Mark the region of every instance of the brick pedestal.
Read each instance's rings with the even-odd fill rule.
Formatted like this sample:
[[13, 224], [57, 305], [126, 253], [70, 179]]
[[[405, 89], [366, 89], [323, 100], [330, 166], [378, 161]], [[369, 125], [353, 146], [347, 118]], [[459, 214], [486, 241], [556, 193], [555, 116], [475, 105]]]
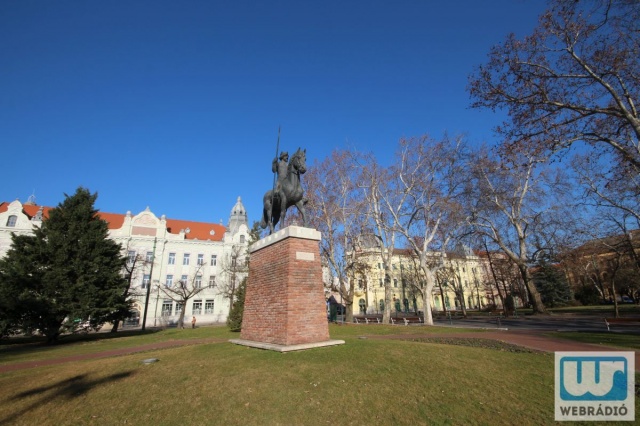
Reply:
[[251, 258], [247, 283], [241, 339], [230, 340], [234, 343], [281, 351], [297, 350], [345, 343], [344, 341], [330, 340], [329, 335], [319, 250], [320, 233], [314, 229], [290, 226], [271, 235], [257, 242], [250, 247]]

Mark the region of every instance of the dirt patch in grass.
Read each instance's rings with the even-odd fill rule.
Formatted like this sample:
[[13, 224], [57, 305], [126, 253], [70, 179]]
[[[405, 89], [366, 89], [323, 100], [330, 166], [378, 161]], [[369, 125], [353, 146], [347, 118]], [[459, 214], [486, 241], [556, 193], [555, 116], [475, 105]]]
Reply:
[[445, 337], [431, 337], [427, 338], [409, 339], [406, 340], [427, 343], [453, 345], [489, 349], [507, 352], [518, 353], [535, 353], [536, 351], [512, 344], [496, 340], [479, 338], [467, 338]]

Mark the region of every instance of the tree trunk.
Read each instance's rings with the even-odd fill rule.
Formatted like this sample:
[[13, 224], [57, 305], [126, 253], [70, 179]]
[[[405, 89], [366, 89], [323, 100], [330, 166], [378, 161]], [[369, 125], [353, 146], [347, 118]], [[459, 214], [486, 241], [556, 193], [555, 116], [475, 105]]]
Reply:
[[178, 321], [177, 327], [180, 328], [184, 329], [184, 320], [185, 312], [186, 302], [181, 302], [182, 308]]
[[612, 278], [611, 283], [611, 288], [613, 296], [614, 308], [614, 316], [615, 318], [619, 318], [619, 307], [616, 294], [615, 280], [616, 279]]
[[113, 333], [117, 332], [119, 327], [120, 321], [121, 320], [116, 320], [113, 322], [113, 326], [110, 332]]
[[501, 277], [502, 289], [502, 295], [501, 299], [502, 305], [502, 309], [505, 316], [509, 315], [507, 309], [506, 304], [506, 300], [509, 295], [513, 296], [507, 287], [507, 283], [505, 279]]
[[467, 318], [466, 305], [464, 297], [464, 292], [461, 281], [459, 278], [459, 285], [458, 300], [459, 298], [460, 305], [462, 312], [463, 318]]
[[534, 315], [535, 314], [545, 314], [546, 310], [544, 305], [541, 299], [541, 297], [534, 284], [529, 278], [528, 274], [528, 270], [526, 265], [520, 264], [522, 265], [518, 265], [523, 281], [530, 295]]
[[343, 299], [343, 303], [345, 311], [343, 315], [344, 315], [344, 321], [347, 323], [352, 323], [353, 321], [353, 303], [345, 299]]
[[[488, 247], [486, 240], [483, 240], [489, 263], [490, 270], [497, 290], [500, 301], [503, 311], [505, 310], [504, 305], [504, 298], [500, 290], [500, 284], [496, 274]], [[494, 306], [495, 304], [495, 297], [494, 299]], [[493, 296], [493, 291], [492, 294]], [[506, 315], [506, 310], [505, 313]]]
[[429, 325], [434, 326], [432, 311], [431, 310], [431, 299], [432, 297], [430, 289], [427, 289], [423, 294], [424, 305], [423, 308], [424, 309], [423, 314], [423, 321], [424, 325]]
[[446, 306], [445, 296], [442, 286], [440, 282], [438, 282], [438, 286], [440, 291], [440, 296], [443, 309], [445, 316], [448, 310]]
[[388, 272], [387, 268], [385, 268], [385, 275], [384, 284], [385, 298], [384, 296], [385, 304], [383, 314], [383, 324], [387, 324], [391, 323], [392, 293], [390, 276]]

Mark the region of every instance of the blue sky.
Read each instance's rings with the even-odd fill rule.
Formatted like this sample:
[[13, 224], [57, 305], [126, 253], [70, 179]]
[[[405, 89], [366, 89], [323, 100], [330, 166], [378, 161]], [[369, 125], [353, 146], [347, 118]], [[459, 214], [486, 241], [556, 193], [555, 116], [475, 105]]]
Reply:
[[539, 0], [326, 1], [33, 1], [0, 1], [0, 134], [4, 178], [0, 190], [0, 201], [25, 200], [34, 193], [38, 204], [54, 206], [81, 185], [99, 194], [97, 208], [110, 213], [140, 212], [148, 205], [155, 214], [178, 219], [226, 223], [238, 195], [243, 199], [251, 222], [260, 218], [262, 194], [272, 186], [271, 161], [275, 153], [278, 126], [282, 126], [280, 150], [307, 149], [308, 163], [325, 158], [335, 147], [373, 151], [379, 159], [391, 157], [400, 136], [466, 134], [470, 143], [495, 142], [492, 130], [502, 116], [472, 109], [466, 87], [469, 74], [486, 59], [489, 49], [512, 31], [521, 36], [530, 32], [547, 4]]

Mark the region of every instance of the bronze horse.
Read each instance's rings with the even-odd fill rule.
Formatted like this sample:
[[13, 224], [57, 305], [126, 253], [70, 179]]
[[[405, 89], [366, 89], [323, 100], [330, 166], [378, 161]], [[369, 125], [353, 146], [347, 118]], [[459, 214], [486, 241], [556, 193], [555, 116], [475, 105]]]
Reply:
[[287, 208], [295, 205], [302, 216], [303, 226], [306, 226], [306, 219], [304, 206], [307, 201], [303, 196], [303, 192], [300, 175], [306, 173], [306, 149], [302, 151], [299, 147], [289, 161], [287, 168], [287, 174], [281, 183], [280, 190], [270, 190], [266, 192], [263, 198], [263, 214], [260, 226], [263, 229], [269, 226], [270, 234], [274, 232], [275, 226], [281, 219], [284, 224]]

